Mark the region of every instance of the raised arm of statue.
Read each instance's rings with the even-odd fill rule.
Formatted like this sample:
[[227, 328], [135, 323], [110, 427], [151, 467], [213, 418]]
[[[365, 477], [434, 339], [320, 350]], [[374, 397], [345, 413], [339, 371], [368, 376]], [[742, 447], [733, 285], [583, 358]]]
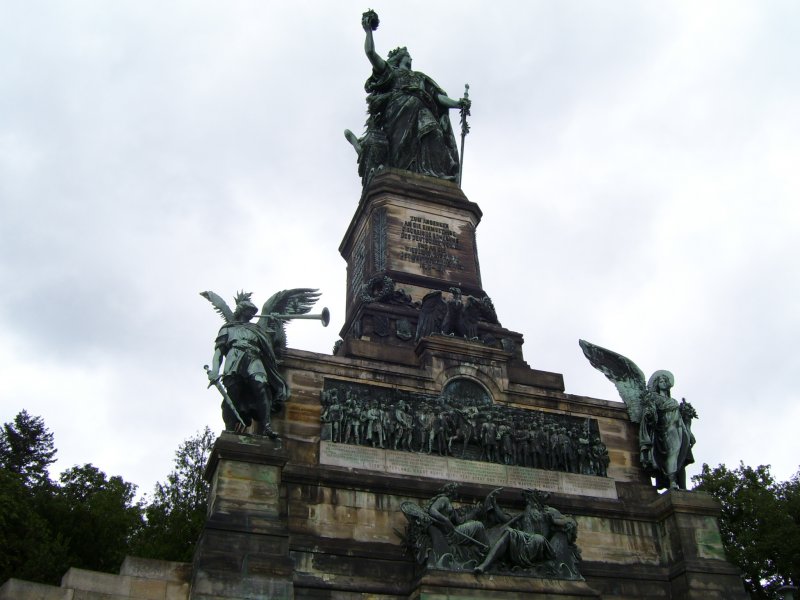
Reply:
[[368, 11], [362, 15], [362, 26], [366, 33], [365, 42], [365, 53], [367, 57], [372, 65], [375, 72], [379, 73], [384, 71], [386, 67], [386, 62], [379, 56], [375, 50], [373, 35], [373, 29], [377, 28], [377, 16], [373, 11]]

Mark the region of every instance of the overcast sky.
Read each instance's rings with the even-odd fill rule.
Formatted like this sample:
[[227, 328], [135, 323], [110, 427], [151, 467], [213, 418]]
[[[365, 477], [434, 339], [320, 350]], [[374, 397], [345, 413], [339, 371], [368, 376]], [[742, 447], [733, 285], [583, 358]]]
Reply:
[[504, 326], [525, 334], [524, 358], [533, 368], [564, 373], [567, 393], [618, 400], [615, 387], [589, 365], [578, 345], [579, 337], [624, 354], [645, 370], [672, 369], [676, 382], [672, 393], [693, 403], [701, 418], [694, 423], [696, 464], [770, 464], [780, 480], [794, 475], [800, 463], [800, 406], [795, 378], [800, 377], [798, 235], [800, 228], [800, 4], [794, 1], [654, 2], [344, 2], [58, 1], [4, 0], [0, 9], [0, 421], [10, 421], [23, 408], [43, 418], [56, 437], [59, 470], [86, 462], [138, 484], [145, 493], [168, 473], [176, 446], [206, 425], [222, 430], [217, 392], [207, 389], [202, 365], [209, 362], [220, 319], [198, 292], [211, 289], [230, 299], [238, 289], [251, 290], [258, 305], [279, 288], [319, 287], [334, 317], [329, 328], [304, 320], [289, 325], [290, 346], [329, 354], [344, 317], [345, 265], [337, 250], [360, 196], [355, 154], [341, 134], [344, 128], [362, 131], [365, 113], [363, 84], [371, 69], [363, 51], [362, 11], [372, 7], [382, 19], [374, 40], [381, 56], [397, 45], [408, 45], [416, 69], [429, 74], [454, 98], [470, 83], [472, 131], [466, 141], [463, 190], [485, 213], [477, 232], [483, 281]]

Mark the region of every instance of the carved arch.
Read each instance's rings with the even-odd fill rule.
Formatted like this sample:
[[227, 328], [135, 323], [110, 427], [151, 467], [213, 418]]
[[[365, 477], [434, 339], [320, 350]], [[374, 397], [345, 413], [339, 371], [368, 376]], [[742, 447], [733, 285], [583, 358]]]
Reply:
[[482, 386], [487, 392], [493, 403], [500, 401], [506, 401], [505, 393], [497, 384], [494, 378], [490, 375], [484, 372], [476, 365], [462, 363], [462, 364], [449, 367], [439, 372], [436, 378], [437, 387], [443, 391], [447, 384], [456, 379], [462, 378], [471, 380]]

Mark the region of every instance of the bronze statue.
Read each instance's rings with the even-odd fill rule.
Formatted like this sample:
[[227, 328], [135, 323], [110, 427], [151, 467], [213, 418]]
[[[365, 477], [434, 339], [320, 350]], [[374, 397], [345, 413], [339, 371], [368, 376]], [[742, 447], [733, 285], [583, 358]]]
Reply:
[[497, 504], [493, 493], [486, 498], [491, 499], [492, 513], [503, 525], [483, 561], [473, 570], [477, 574], [482, 574], [494, 563], [499, 560], [504, 560], [514, 567], [521, 569], [534, 568], [544, 563], [549, 565], [565, 578], [580, 578], [579, 572], [580, 552], [576, 544], [577, 534], [577, 523], [573, 518], [563, 515], [560, 511], [544, 504], [549, 494], [533, 490], [522, 491], [526, 504], [524, 511], [515, 517], [510, 516]]
[[411, 56], [405, 47], [393, 49], [385, 60], [376, 52], [372, 33], [380, 24], [377, 14], [370, 10], [362, 15], [362, 26], [366, 34], [365, 53], [372, 66], [372, 74], [365, 84], [367, 94], [368, 116], [365, 134], [358, 139], [350, 130], [345, 130], [345, 136], [358, 153], [359, 173], [365, 186], [376, 169], [391, 167], [455, 181], [459, 176], [459, 160], [457, 147], [449, 116], [449, 108], [462, 108], [467, 115], [471, 103], [467, 97], [460, 100], [451, 99], [434, 81], [423, 73], [411, 70]]
[[494, 324], [499, 324], [495, 310], [490, 298], [486, 296], [480, 299], [468, 295], [465, 305], [460, 288], [450, 287], [451, 299], [445, 301], [440, 290], [432, 291], [425, 295], [421, 301], [420, 310], [416, 333], [417, 340], [432, 334], [438, 334], [462, 337], [472, 340], [478, 340], [478, 321]]
[[[326, 308], [320, 316], [306, 315], [320, 296], [316, 289], [299, 288], [275, 293], [263, 306], [257, 322], [251, 322], [259, 310], [251, 301], [251, 293], [239, 292], [235, 298], [235, 309], [231, 310], [223, 299], [213, 292], [205, 291], [200, 294], [211, 302], [225, 322], [217, 336], [211, 367], [205, 366], [211, 386], [215, 385], [223, 395], [222, 414], [226, 429], [242, 433], [255, 419], [261, 427], [258, 433], [273, 438], [279, 437], [271, 428], [271, 415], [280, 411], [289, 395], [289, 389], [278, 368], [286, 347], [285, 320], [295, 318], [319, 318], [326, 326], [329, 318]], [[221, 377], [219, 371], [225, 361]]]
[[457, 485], [451, 481], [424, 507], [410, 501], [403, 502], [400, 507], [408, 522], [404, 538], [406, 549], [415, 556], [418, 563], [432, 568], [459, 571], [511, 573], [556, 579], [583, 580], [579, 570], [581, 554], [577, 544], [577, 521], [545, 503], [550, 494], [532, 490], [524, 490], [525, 510], [513, 517], [498, 504], [497, 497], [503, 488], [493, 489], [481, 503], [469, 505], [454, 506]]
[[686, 489], [685, 467], [694, 462], [692, 451], [695, 439], [691, 431], [691, 420], [698, 415], [693, 407], [683, 399], [680, 403], [671, 397], [671, 389], [674, 384], [674, 377], [671, 372], [662, 370], [656, 371], [645, 385], [644, 373], [629, 359], [617, 353], [580, 339], [579, 343], [588, 361], [614, 384], [627, 407], [631, 421], [639, 425], [640, 458], [645, 471], [655, 479], [657, 488]]

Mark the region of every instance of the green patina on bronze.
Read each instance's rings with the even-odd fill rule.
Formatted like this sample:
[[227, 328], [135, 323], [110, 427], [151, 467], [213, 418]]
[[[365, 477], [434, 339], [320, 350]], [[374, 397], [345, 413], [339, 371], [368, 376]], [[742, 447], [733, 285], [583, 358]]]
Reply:
[[[251, 293], [240, 292], [236, 296], [233, 311], [220, 296], [210, 291], [201, 292], [202, 296], [211, 302], [225, 322], [217, 336], [211, 366], [205, 366], [210, 386], [214, 385], [223, 396], [222, 415], [227, 430], [242, 433], [255, 421], [260, 425], [259, 434], [274, 438], [279, 435], [271, 429], [271, 415], [280, 411], [289, 395], [289, 388], [278, 367], [286, 348], [285, 321], [294, 318], [319, 318], [326, 327], [330, 318], [326, 307], [320, 315], [307, 315], [320, 295], [316, 289], [298, 288], [277, 292], [263, 305], [260, 316], [257, 308], [251, 301]], [[251, 322], [257, 315], [259, 320]]]
[[405, 46], [391, 50], [385, 60], [376, 52], [373, 35], [379, 24], [378, 14], [370, 10], [362, 15], [362, 26], [366, 34], [365, 53], [372, 67], [372, 74], [366, 82], [368, 117], [364, 134], [360, 137], [345, 129], [345, 136], [358, 153], [359, 173], [365, 186], [376, 171], [386, 167], [390, 167], [454, 181], [460, 180], [459, 154], [449, 115], [449, 109], [458, 108], [462, 110], [462, 150], [464, 136], [468, 130], [466, 119], [471, 103], [467, 95], [459, 100], [452, 99], [428, 75], [411, 69], [412, 59]]
[[691, 420], [699, 417], [693, 407], [683, 399], [679, 402], [671, 397], [671, 389], [675, 383], [672, 372], [661, 370], [655, 371], [646, 384], [642, 370], [629, 359], [617, 353], [582, 340], [578, 341], [587, 359], [615, 385], [628, 410], [631, 421], [639, 425], [639, 442], [641, 463], [646, 472], [655, 479], [657, 488], [686, 489], [685, 467], [694, 462], [692, 449], [696, 441], [691, 431]]

